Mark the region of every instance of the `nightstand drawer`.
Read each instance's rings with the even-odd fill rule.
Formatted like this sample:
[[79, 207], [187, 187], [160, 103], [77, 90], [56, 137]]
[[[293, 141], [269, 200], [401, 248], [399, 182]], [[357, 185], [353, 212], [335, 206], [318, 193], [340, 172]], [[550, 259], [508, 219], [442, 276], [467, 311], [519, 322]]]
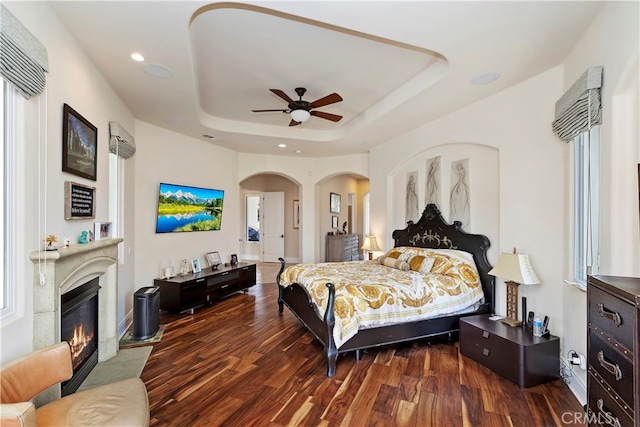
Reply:
[[624, 357], [596, 334], [592, 330], [589, 334], [588, 362], [591, 370], [593, 368], [626, 403], [632, 404], [634, 395], [633, 390], [633, 366], [632, 362]]
[[517, 361], [519, 357], [519, 347], [512, 342], [492, 332], [469, 324], [465, 322], [461, 322], [461, 334], [464, 333], [465, 345], [472, 345], [483, 349], [483, 356], [488, 357], [497, 353], [506, 360], [510, 360]]
[[589, 393], [588, 399], [589, 415], [590, 425], [610, 425], [624, 427], [630, 427], [634, 426], [633, 415], [633, 410], [628, 406], [608, 393], [605, 388], [606, 384], [602, 379], [589, 373], [588, 383]]
[[[521, 383], [520, 377], [521, 367], [518, 362], [518, 357], [514, 358], [510, 355], [514, 353], [513, 349], [507, 349], [505, 344], [494, 346], [484, 346], [476, 344], [471, 344], [464, 340], [460, 340], [460, 353], [479, 363], [506, 378], [516, 383]], [[501, 350], [507, 350], [505, 353]]]
[[600, 329], [624, 346], [629, 351], [633, 352], [634, 332], [634, 327], [636, 311], [634, 306], [616, 297], [603, 291], [595, 286], [590, 286], [589, 309], [589, 321], [591, 325]]

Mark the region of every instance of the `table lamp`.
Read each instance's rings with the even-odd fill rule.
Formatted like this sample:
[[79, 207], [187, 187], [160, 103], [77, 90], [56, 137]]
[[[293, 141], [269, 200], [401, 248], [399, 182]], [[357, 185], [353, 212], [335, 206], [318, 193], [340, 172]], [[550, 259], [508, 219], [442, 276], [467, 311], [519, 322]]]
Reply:
[[527, 285], [539, 284], [540, 282], [530, 262], [528, 255], [516, 253], [515, 247], [513, 253], [501, 253], [500, 257], [496, 265], [488, 274], [504, 279], [507, 288], [506, 301], [506, 317], [502, 319], [502, 322], [513, 327], [522, 325], [518, 315], [518, 287], [520, 284]]
[[363, 250], [368, 251], [368, 259], [372, 261], [372, 256], [374, 251], [381, 251], [381, 248], [378, 246], [376, 237], [374, 236], [369, 235], [365, 237], [365, 239], [364, 243], [361, 248]]

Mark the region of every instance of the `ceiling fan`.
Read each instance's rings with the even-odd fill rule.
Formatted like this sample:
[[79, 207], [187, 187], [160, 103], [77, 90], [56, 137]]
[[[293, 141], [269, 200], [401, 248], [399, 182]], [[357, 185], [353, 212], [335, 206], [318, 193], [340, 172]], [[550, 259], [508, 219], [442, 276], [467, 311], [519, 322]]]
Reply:
[[299, 87], [294, 90], [299, 95], [299, 100], [294, 100], [280, 89], [270, 89], [270, 91], [284, 100], [288, 103], [288, 109], [282, 109], [250, 110], [253, 112], [271, 112], [280, 111], [291, 115], [291, 120], [288, 126], [294, 126], [299, 125], [307, 120], [312, 116], [314, 116], [335, 122], [341, 121], [342, 116], [314, 110], [316, 108], [328, 105], [342, 101], [343, 99], [339, 94], [333, 93], [317, 100], [313, 102], [303, 101], [302, 96], [306, 93], [306, 88]]

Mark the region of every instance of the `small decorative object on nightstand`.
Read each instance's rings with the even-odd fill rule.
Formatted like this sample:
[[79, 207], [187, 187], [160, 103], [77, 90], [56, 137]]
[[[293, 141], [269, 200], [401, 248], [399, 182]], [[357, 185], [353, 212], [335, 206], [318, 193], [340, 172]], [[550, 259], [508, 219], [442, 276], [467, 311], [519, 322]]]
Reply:
[[507, 288], [506, 303], [506, 317], [501, 321], [513, 327], [521, 325], [518, 314], [518, 287], [520, 284], [527, 285], [539, 284], [540, 282], [530, 262], [528, 255], [516, 253], [515, 247], [512, 254], [506, 253], [501, 254], [497, 264], [488, 274], [505, 279], [505, 283]]
[[372, 261], [373, 252], [376, 251], [381, 251], [381, 248], [378, 246], [376, 237], [375, 236], [367, 235], [369, 236], [365, 236], [365, 240], [363, 245], [362, 245], [361, 249], [368, 252], [368, 259]]

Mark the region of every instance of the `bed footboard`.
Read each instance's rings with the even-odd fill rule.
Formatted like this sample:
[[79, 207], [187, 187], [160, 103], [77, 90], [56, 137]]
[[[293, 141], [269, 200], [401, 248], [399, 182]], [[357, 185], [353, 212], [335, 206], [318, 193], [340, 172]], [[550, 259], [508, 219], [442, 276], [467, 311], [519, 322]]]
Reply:
[[279, 289], [278, 296], [278, 310], [281, 315], [285, 305], [322, 344], [324, 349], [323, 351], [327, 362], [327, 376], [332, 378], [335, 374], [338, 353], [333, 336], [333, 331], [335, 323], [335, 316], [334, 312], [335, 300], [335, 288], [333, 284], [328, 283], [327, 287], [329, 291], [327, 306], [324, 317], [318, 312], [309, 295], [303, 287], [296, 283], [286, 287], [280, 286], [281, 281], [280, 279], [281, 275], [284, 270], [285, 262], [283, 258], [278, 258], [281, 263], [281, 268], [277, 276], [276, 281]]

